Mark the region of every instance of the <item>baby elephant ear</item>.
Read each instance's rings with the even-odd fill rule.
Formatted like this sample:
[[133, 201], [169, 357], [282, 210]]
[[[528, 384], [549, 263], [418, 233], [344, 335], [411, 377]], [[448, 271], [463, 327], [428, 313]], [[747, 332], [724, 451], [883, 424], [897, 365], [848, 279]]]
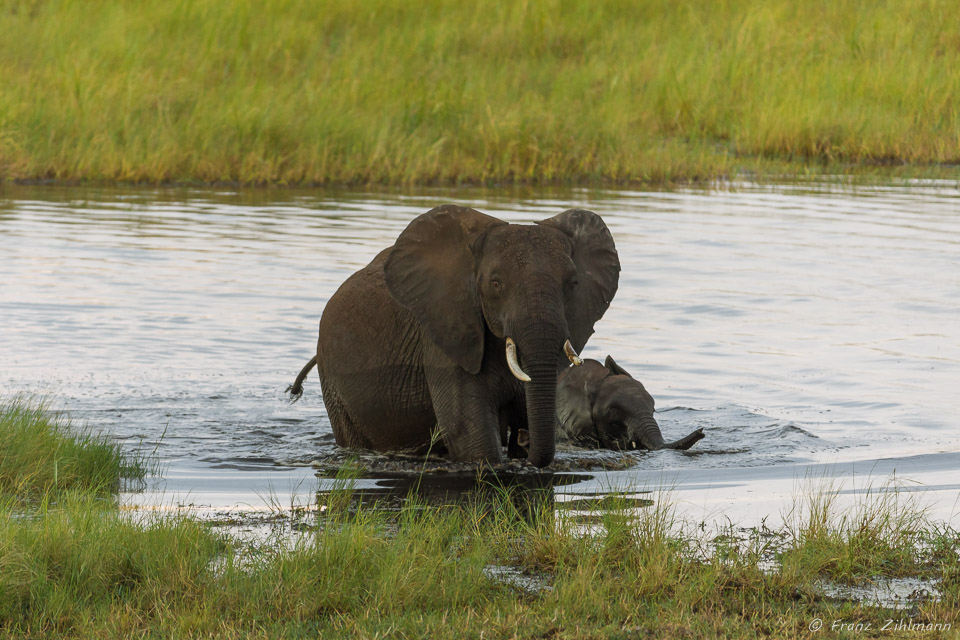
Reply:
[[566, 316], [571, 342], [577, 352], [581, 351], [592, 334], [594, 325], [608, 308], [618, 288], [620, 265], [614, 241], [610, 232], [600, 216], [590, 211], [579, 209], [572, 209], [537, 223], [558, 229], [567, 235], [571, 242], [571, 258], [577, 269], [577, 285], [567, 303]]
[[389, 253], [384, 266], [386, 285], [392, 296], [413, 314], [427, 335], [444, 353], [461, 367], [472, 374], [478, 373], [482, 363], [485, 327], [476, 286], [475, 261], [473, 250], [479, 239], [493, 226], [507, 224], [502, 221], [469, 208], [446, 203], [414, 219], [400, 235]]
[[608, 355], [606, 359], [604, 364], [606, 368], [616, 375], [623, 375], [633, 378], [630, 374], [619, 365], [615, 362], [612, 356]]

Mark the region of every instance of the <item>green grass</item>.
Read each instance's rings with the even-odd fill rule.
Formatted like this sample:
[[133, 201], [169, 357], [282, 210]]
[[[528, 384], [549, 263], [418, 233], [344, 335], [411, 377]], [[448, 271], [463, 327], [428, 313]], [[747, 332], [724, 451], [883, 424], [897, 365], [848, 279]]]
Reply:
[[86, 493], [73, 491], [60, 494], [57, 507], [30, 514], [12, 508], [11, 503], [0, 504], [0, 611], [0, 631], [16, 636], [43, 637], [49, 634], [71, 635], [96, 621], [102, 634], [116, 636], [116, 628], [159, 618], [171, 610], [179, 611], [197, 599], [208, 580], [210, 563], [226, 547], [220, 539], [201, 524], [182, 518], [139, 523]]
[[317, 185], [339, 184], [578, 183], [670, 182], [754, 174], [887, 171], [957, 175], [949, 164], [960, 162], [960, 36], [953, 27], [956, 5], [946, 0], [903, 0], [899, 2], [751, 0], [672, 2], [575, 1], [515, 2], [509, 0], [316, 2], [292, 0], [193, 2], [160, 0], [87, 2], [6, 0], [0, 8], [0, 175], [10, 179], [110, 182], [230, 181], [248, 184]]
[[802, 513], [796, 514], [791, 536], [797, 542], [781, 558], [784, 573], [824, 576], [838, 581], [855, 583], [869, 581], [875, 576], [896, 577], [921, 575], [924, 558], [927, 554], [926, 534], [933, 526], [920, 503], [921, 493], [906, 491], [893, 478], [880, 487], [871, 486], [862, 493], [853, 507], [842, 511], [835, 506], [840, 491], [828, 483], [808, 489], [800, 506]]
[[[669, 502], [637, 510], [626, 504], [608, 509], [601, 525], [586, 530], [545, 507], [526, 518], [506, 491], [474, 506], [440, 507], [411, 502], [397, 514], [349, 505], [349, 489], [330, 497], [330, 507], [292, 549], [283, 545], [244, 546], [188, 518], [152, 519], [121, 514], [100, 502], [74, 495], [42, 514], [20, 518], [0, 507], [0, 581], [0, 632], [19, 637], [325, 637], [533, 638], [728, 637], [804, 637], [811, 620], [871, 620], [877, 627], [890, 618], [909, 617], [920, 623], [960, 624], [955, 580], [960, 537], [944, 529], [935, 535], [939, 569], [927, 575], [943, 579], [944, 600], [920, 604], [905, 614], [822, 598], [811, 585], [823, 574], [765, 570], [759, 561], [771, 554], [750, 541], [737, 544], [724, 537], [696, 540], [681, 532]], [[491, 578], [484, 567], [509, 565], [548, 588], [536, 591]], [[791, 542], [780, 554], [812, 553], [805, 539]], [[943, 637], [939, 632], [910, 637]]]
[[[437, 507], [412, 499], [398, 510], [383, 510], [353, 501], [349, 472], [342, 477], [339, 488], [318, 498], [327, 507], [293, 545], [279, 539], [259, 544], [241, 544], [214, 525], [181, 516], [169, 517], [118, 510], [112, 501], [101, 499], [103, 487], [116, 485], [123, 466], [114, 466], [113, 483], [40, 484], [56, 497], [29, 501], [0, 499], [0, 635], [21, 638], [223, 637], [462, 638], [805, 637], [814, 618], [826, 621], [822, 637], [865, 637], [862, 633], [829, 630], [833, 621], [869, 621], [877, 628], [888, 619], [910, 618], [916, 623], [960, 624], [960, 533], [927, 521], [914, 501], [886, 489], [867, 492], [851, 510], [840, 509], [833, 489], [808, 490], [789, 529], [774, 536], [764, 530], [707, 537], [680, 522], [667, 494], [655, 495], [651, 505], [632, 499], [604, 498], [599, 517], [582, 518], [586, 503], [558, 509], [551, 501], [505, 489], [489, 491], [471, 503]], [[850, 582], [913, 574], [937, 582], [944, 596], [940, 602], [919, 602], [909, 612], [892, 612], [824, 598], [816, 589], [817, 581], [828, 578]], [[20, 422], [54, 424], [48, 413], [20, 401], [6, 411], [4, 425]], [[533, 580], [534, 588], [491, 577], [490, 566], [508, 567]], [[59, 429], [60, 438], [44, 441], [60, 451], [75, 432]], [[77, 461], [77, 472], [103, 468], [94, 456]], [[10, 478], [36, 478], [25, 461]], [[943, 637], [942, 628], [909, 633], [910, 637]], [[75, 446], [90, 446], [83, 436]]]
[[45, 497], [55, 497], [62, 492], [77, 491], [99, 495], [108, 495], [117, 490], [122, 478], [142, 478], [146, 472], [143, 461], [125, 454], [120, 444], [90, 430], [73, 426], [68, 419], [50, 410], [42, 403], [36, 403], [20, 397], [0, 402], [0, 499], [7, 497], [30, 500]]

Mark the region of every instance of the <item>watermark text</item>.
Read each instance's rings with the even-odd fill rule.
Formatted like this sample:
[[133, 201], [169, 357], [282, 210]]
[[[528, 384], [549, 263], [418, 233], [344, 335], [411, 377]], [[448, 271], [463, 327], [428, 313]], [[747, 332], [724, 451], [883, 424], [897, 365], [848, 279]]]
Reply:
[[847, 620], [843, 619], [825, 620], [815, 617], [809, 624], [810, 631], [815, 632], [825, 628], [835, 632], [845, 631], [850, 632], [911, 632], [948, 631], [952, 630], [952, 623], [922, 621], [911, 618], [890, 618], [878, 620]]

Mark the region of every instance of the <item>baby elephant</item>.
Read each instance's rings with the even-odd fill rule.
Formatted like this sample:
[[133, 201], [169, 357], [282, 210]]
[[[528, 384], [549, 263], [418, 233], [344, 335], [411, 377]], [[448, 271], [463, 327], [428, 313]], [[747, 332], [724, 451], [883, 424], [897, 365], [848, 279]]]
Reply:
[[656, 450], [665, 448], [686, 450], [704, 437], [702, 427], [681, 439], [670, 443], [665, 442], [654, 416], [654, 400], [643, 386], [608, 356], [604, 364], [592, 359], [584, 359], [582, 366], [570, 366], [559, 377], [557, 394], [558, 440], [592, 448], [605, 448], [617, 450], [640, 449]]

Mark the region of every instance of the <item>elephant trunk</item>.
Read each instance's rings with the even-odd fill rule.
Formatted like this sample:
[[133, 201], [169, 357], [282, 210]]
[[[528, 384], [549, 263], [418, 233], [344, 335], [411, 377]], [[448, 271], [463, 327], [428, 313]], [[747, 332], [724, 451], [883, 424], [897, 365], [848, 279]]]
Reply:
[[527, 419], [529, 438], [528, 461], [538, 467], [545, 467], [553, 461], [556, 448], [556, 397], [559, 359], [564, 339], [562, 327], [542, 327], [537, 331], [528, 331], [518, 337], [523, 370], [531, 380], [525, 384]]
[[631, 448], [637, 448], [641, 446], [649, 450], [670, 449], [687, 450], [704, 437], [703, 429], [699, 428], [681, 439], [671, 442], [664, 442], [659, 426], [654, 418], [651, 416], [642, 418], [630, 425], [629, 434]]
[[528, 453], [529, 462], [538, 467], [545, 467], [553, 461], [556, 447], [556, 403], [557, 367], [555, 363], [551, 366], [541, 369], [531, 366], [527, 366], [532, 380], [526, 387], [526, 399], [530, 445]]
[[663, 437], [658, 424], [652, 416], [642, 417], [629, 425], [628, 435], [631, 445], [635, 448], [639, 448], [637, 445], [652, 451], [664, 448], [665, 444]]

